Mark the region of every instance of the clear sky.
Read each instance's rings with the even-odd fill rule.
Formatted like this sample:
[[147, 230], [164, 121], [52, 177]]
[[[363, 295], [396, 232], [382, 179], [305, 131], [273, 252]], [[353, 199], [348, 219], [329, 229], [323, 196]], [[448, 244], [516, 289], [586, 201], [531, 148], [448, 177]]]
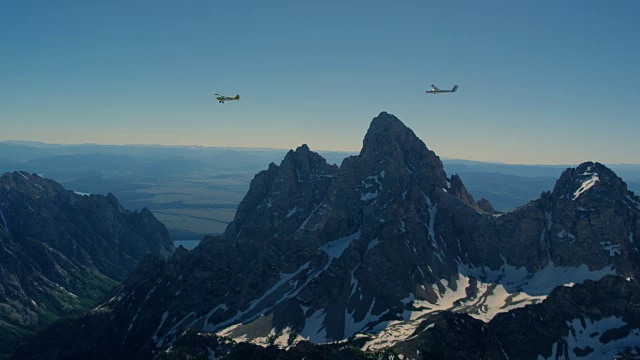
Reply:
[[[313, 149], [358, 151], [370, 120], [383, 110], [396, 115], [442, 157], [513, 163], [577, 163], [588, 160], [610, 163], [640, 163], [640, 0], [495, 1], [378, 1], [226, 1], [100, 0], [52, 1], [6, 0], [0, 11], [0, 140], [33, 140], [56, 143], [152, 144], [294, 148], [305, 142]], [[457, 94], [425, 95], [430, 83], [445, 89], [460, 84]], [[241, 96], [240, 103], [217, 104], [214, 92]]]

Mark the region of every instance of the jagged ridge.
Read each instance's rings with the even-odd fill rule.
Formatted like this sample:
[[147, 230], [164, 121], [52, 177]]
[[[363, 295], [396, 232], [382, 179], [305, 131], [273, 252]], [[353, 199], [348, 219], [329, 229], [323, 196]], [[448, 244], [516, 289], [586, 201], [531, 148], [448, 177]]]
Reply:
[[65, 189], [54, 181], [24, 172], [4, 173], [0, 178], [0, 348], [3, 352], [15, 347], [21, 338], [60, 317], [85, 311], [96, 303], [120, 281], [124, 280], [144, 255], [151, 253], [165, 257], [172, 254], [173, 244], [165, 227], [147, 210], [132, 213], [124, 209], [113, 195], [103, 196], [81, 196]]
[[[191, 327], [263, 343], [271, 335], [284, 344], [304, 337], [316, 343], [342, 339], [361, 332], [378, 333], [368, 349], [388, 347], [407, 338], [428, 317], [441, 310], [463, 312], [488, 323], [497, 314], [543, 301], [555, 286], [599, 278], [612, 273], [636, 276], [638, 209], [636, 196], [619, 190], [614, 197], [598, 184], [584, 190], [576, 201], [550, 193], [516, 210], [502, 215], [480, 210], [458, 177], [447, 178], [439, 158], [394, 116], [383, 112], [373, 120], [359, 155], [345, 159], [339, 169], [330, 166], [305, 146], [290, 152], [279, 166], [274, 164], [256, 176], [232, 223], [222, 237], [207, 238], [192, 252], [178, 251], [171, 261], [129, 280], [114, 297], [80, 322], [100, 322], [107, 347], [99, 347], [106, 357], [127, 355], [150, 356], [153, 349], [169, 345], [181, 331]], [[92, 343], [97, 335], [72, 333], [84, 342]], [[586, 216], [580, 207], [593, 206]], [[81, 351], [71, 343], [59, 345]]]

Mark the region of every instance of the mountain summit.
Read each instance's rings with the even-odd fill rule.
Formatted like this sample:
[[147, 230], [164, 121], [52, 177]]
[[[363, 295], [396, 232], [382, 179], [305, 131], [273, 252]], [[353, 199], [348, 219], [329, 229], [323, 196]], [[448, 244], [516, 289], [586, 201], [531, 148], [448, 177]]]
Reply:
[[[458, 315], [435, 316], [443, 312], [459, 314], [477, 334], [498, 315], [543, 303], [555, 287], [599, 279], [612, 274], [637, 277], [638, 197], [627, 191], [610, 170], [599, 164], [581, 164], [577, 170], [566, 170], [553, 191], [509, 213], [495, 214], [487, 201], [475, 202], [458, 175], [446, 176], [440, 159], [407, 127], [394, 116], [384, 112], [372, 120], [359, 155], [346, 158], [338, 169], [304, 146], [288, 153], [280, 165], [273, 164], [255, 176], [235, 218], [222, 236], [205, 238], [192, 252], [179, 249], [170, 261], [146, 264], [101, 305], [71, 324], [55, 327], [34, 340], [35, 353], [79, 358], [100, 353], [105, 359], [120, 356], [148, 358], [161, 349], [172, 349], [180, 335], [190, 328], [264, 346], [271, 344], [287, 347], [300, 342], [325, 343], [358, 336], [365, 340], [359, 346], [364, 351], [400, 348], [437, 321], [459, 321]], [[492, 349], [504, 353], [499, 340], [491, 338]], [[605, 196], [611, 188], [602, 185], [609, 184], [618, 191], [615, 199]], [[78, 330], [91, 325], [92, 333]]]
[[400, 166], [405, 165], [405, 170], [415, 174], [419, 178], [432, 182], [437, 187], [446, 187], [447, 179], [442, 163], [437, 155], [426, 147], [425, 143], [418, 138], [411, 129], [405, 126], [398, 118], [383, 111], [376, 117], [372, 121], [363, 141], [363, 146], [359, 157], [363, 161], [372, 164], [376, 162], [381, 163], [398, 173], [403, 172]]

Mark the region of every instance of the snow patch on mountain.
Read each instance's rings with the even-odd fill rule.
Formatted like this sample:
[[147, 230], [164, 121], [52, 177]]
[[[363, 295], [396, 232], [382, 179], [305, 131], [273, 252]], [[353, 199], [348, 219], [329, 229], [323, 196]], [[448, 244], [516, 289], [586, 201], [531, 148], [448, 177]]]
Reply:
[[158, 333], [164, 324], [167, 318], [168, 318], [169, 312], [167, 311], [165, 311], [162, 316], [162, 317], [161, 321], [152, 338], [155, 343], [156, 341], [156, 347], [158, 347], [162, 346], [162, 341], [157, 341], [159, 340], [158, 335]]
[[[309, 221], [313, 215], [317, 212], [322, 215], [323, 210], [327, 207], [327, 203], [322, 202], [317, 206], [315, 207], [309, 215], [300, 226], [297, 230], [305, 229]], [[315, 230], [315, 229], [316, 228], [312, 229]]]
[[[290, 344], [294, 344], [304, 339], [298, 334], [292, 331], [291, 327], [287, 327], [281, 331], [279, 335], [278, 335], [275, 340], [273, 344], [281, 348], [287, 348]], [[290, 338], [294, 335], [294, 339]]]
[[203, 330], [210, 332], [213, 331], [213, 327], [209, 322], [211, 317], [220, 311], [223, 312], [227, 310], [228, 309], [227, 305], [223, 303], [215, 307], [208, 312], [205, 317]]
[[300, 333], [302, 337], [314, 343], [322, 343], [328, 341], [327, 336], [327, 332], [324, 324], [326, 317], [326, 313], [324, 309], [319, 309], [314, 312], [311, 316], [306, 318], [304, 327]]
[[637, 201], [627, 194], [625, 196], [634, 207], [638, 210], [640, 210], [640, 203], [637, 202]]
[[411, 307], [402, 314], [404, 320], [390, 322], [371, 340], [364, 345], [363, 350], [380, 350], [407, 339], [428, 315], [436, 312], [447, 311], [466, 313], [475, 318], [488, 323], [495, 315], [528, 305], [542, 302], [551, 290], [557, 286], [570, 286], [588, 279], [596, 280], [615, 272], [611, 266], [595, 271], [590, 271], [585, 265], [575, 268], [558, 267], [552, 264], [534, 273], [528, 273], [525, 268], [517, 268], [506, 263], [498, 270], [492, 270], [488, 267], [476, 268], [459, 264], [459, 274], [454, 284], [444, 279], [433, 285], [432, 290], [439, 296], [435, 304], [425, 300], [414, 300], [413, 293], [408, 302], [412, 302]]
[[576, 236], [570, 233], [565, 231], [566, 230], [562, 230], [557, 233], [557, 237], [561, 239], [566, 238], [567, 238], [571, 239], [571, 243], [574, 243], [576, 239]]
[[226, 337], [231, 335], [235, 329], [239, 328], [242, 324], [235, 324], [217, 333], [216, 335], [223, 337]]
[[[375, 238], [370, 241], [367, 247], [367, 252], [368, 252], [380, 243], [382, 243], [377, 239], [379, 238]], [[366, 256], [366, 253], [365, 254]]]
[[[248, 323], [252, 322], [263, 314], [270, 312], [276, 305], [293, 298], [298, 295], [301, 290], [322, 273], [327, 270], [335, 259], [340, 257], [353, 241], [360, 238], [361, 232], [359, 231], [355, 233], [324, 244], [318, 249], [323, 252], [329, 257], [323, 269], [313, 271], [310, 267], [310, 261], [304, 264], [293, 273], [281, 273], [279, 281], [268, 290], [259, 298], [252, 301], [246, 310], [237, 311], [235, 315], [228, 319], [214, 325], [208, 323], [212, 314], [219, 310], [218, 307], [211, 310], [206, 318], [204, 330], [212, 332], [219, 330], [223, 332], [229, 331], [229, 326], [239, 322]], [[318, 327], [319, 315], [320, 310], [318, 310], [305, 320], [305, 328], [310, 339], [326, 339], [326, 329], [323, 335], [318, 335], [321, 329]], [[200, 319], [195, 319], [194, 323], [198, 321]]]
[[350, 337], [366, 328], [368, 324], [374, 323], [378, 322], [381, 317], [387, 314], [389, 310], [384, 311], [381, 313], [376, 315], [372, 313], [375, 303], [375, 298], [374, 298], [367, 312], [362, 319], [358, 320], [355, 319], [355, 313], [356, 309], [354, 308], [352, 312], [345, 310], [344, 331], [344, 338]]
[[361, 232], [357, 230], [357, 232], [348, 236], [343, 237], [330, 242], [326, 243], [319, 248], [319, 250], [325, 252], [329, 257], [329, 262], [333, 261], [333, 259], [340, 257], [353, 241], [360, 238]]
[[361, 201], [367, 201], [375, 198], [382, 193], [383, 189], [380, 179], [383, 179], [385, 175], [385, 171], [383, 170], [377, 175], [373, 176], [369, 176], [363, 180], [361, 184], [366, 188], [364, 189], [369, 189], [375, 187], [375, 191], [370, 191], [370, 190], [365, 193], [361, 194]]
[[[533, 296], [519, 291], [511, 292], [506, 289], [504, 285], [496, 282], [485, 283], [461, 274], [459, 274], [455, 284], [455, 288], [449, 285], [446, 280], [439, 281], [444, 287], [444, 292], [440, 294], [438, 301], [434, 304], [428, 302], [423, 300], [416, 300], [412, 306], [419, 311], [412, 311], [410, 318], [412, 320], [418, 319], [431, 312], [448, 310], [451, 311], [468, 313], [471, 316], [486, 322], [490, 321], [496, 314], [504, 312], [530, 304], [540, 302], [546, 298], [546, 295]], [[438, 287], [435, 285], [431, 288], [438, 293]]]
[[408, 338], [428, 315], [436, 312], [447, 311], [466, 313], [475, 318], [488, 323], [495, 315], [528, 305], [542, 302], [554, 287], [561, 286], [572, 286], [588, 279], [597, 280], [609, 274], [616, 274], [611, 266], [592, 272], [585, 264], [578, 267], [559, 267], [552, 263], [534, 273], [528, 273], [526, 268], [509, 265], [503, 257], [503, 266], [497, 270], [493, 270], [488, 267], [475, 267], [458, 263], [459, 274], [454, 283], [443, 279], [430, 287], [439, 296], [435, 304], [425, 300], [416, 300], [412, 293], [407, 300], [412, 306], [402, 314], [403, 320], [389, 322], [383, 330], [363, 346], [363, 350], [380, 350]]
[[573, 195], [572, 200], [576, 200], [581, 194], [588, 190], [592, 187], [600, 180], [597, 173], [592, 171], [592, 168], [589, 166], [583, 174], [579, 175], [581, 184], [579, 188], [575, 191]]
[[621, 253], [619, 244], [613, 244], [609, 241], [605, 241], [607, 242], [600, 242], [600, 244], [603, 248], [604, 250], [609, 252], [609, 256], [611, 256], [620, 255]]
[[507, 312], [514, 309], [541, 302], [546, 298], [546, 295], [532, 296], [522, 292], [509, 293], [502, 284], [494, 283], [486, 283], [478, 282], [476, 285], [476, 293], [461, 299], [459, 304], [454, 307], [454, 311], [459, 312], [464, 312], [477, 319], [488, 323], [497, 313]]
[[516, 267], [508, 264], [503, 257], [503, 266], [496, 271], [486, 266], [482, 267], [474, 267], [458, 262], [458, 269], [461, 274], [473, 277], [483, 282], [488, 283], [496, 282], [502, 284], [509, 293], [519, 292], [523, 292], [532, 296], [547, 295], [553, 288], [570, 284], [581, 283], [587, 280], [598, 280], [607, 275], [615, 275], [616, 272], [611, 265], [598, 270], [590, 270], [587, 265], [583, 264], [577, 267], [565, 267], [557, 266], [552, 262], [545, 267], [533, 273], [529, 273], [524, 267]]
[[363, 350], [380, 350], [386, 348], [406, 339], [413, 334], [422, 321], [426, 319], [430, 314], [443, 311], [448, 311], [466, 313], [475, 318], [486, 322], [490, 321], [496, 314], [505, 312], [531, 304], [539, 303], [545, 299], [547, 295], [532, 296], [522, 292], [509, 293], [501, 283], [484, 283], [459, 273], [454, 283], [443, 279], [437, 284], [432, 285], [432, 289], [438, 296], [438, 300], [434, 303], [424, 300], [415, 300], [412, 293], [409, 298], [405, 299], [407, 304], [411, 303], [410, 309], [402, 314], [403, 320], [390, 322], [368, 342], [364, 345]]
[[7, 224], [6, 219], [1, 209], [0, 212], [0, 220], [2, 220], [2, 229], [5, 233], [10, 234], [9, 229]]
[[[435, 227], [435, 219], [437, 211], [437, 204], [434, 204], [428, 196], [422, 192], [423, 195], [428, 208], [428, 212], [429, 216], [428, 223], [425, 223], [424, 220], [420, 220], [425, 227], [427, 228], [428, 232], [428, 238], [434, 250], [434, 254], [438, 259], [442, 263], [444, 263], [444, 255], [443, 251], [439, 247], [436, 240]], [[415, 252], [415, 248], [413, 251]]]
[[[295, 297], [298, 293], [305, 285], [316, 277], [321, 271], [306, 277], [307, 281], [300, 285], [298, 279], [299, 276], [304, 278], [310, 271], [309, 266], [311, 262], [305, 262], [296, 272], [289, 274], [280, 274], [280, 280], [268, 290], [259, 298], [252, 301], [247, 309], [242, 311], [238, 310], [234, 316], [222, 322], [212, 325], [205, 323], [205, 329], [212, 332], [218, 330], [225, 329], [230, 325], [237, 323], [241, 321], [247, 323], [251, 322], [261, 315], [270, 311], [279, 303], [285, 300]], [[216, 309], [214, 307], [210, 314]]]
[[[540, 354], [537, 359], [574, 359], [573, 355], [582, 354], [581, 359], [612, 359], [623, 349], [640, 345], [640, 329], [632, 329], [624, 330], [627, 324], [622, 318], [611, 316], [597, 320], [577, 318], [566, 322], [570, 332], [564, 337], [552, 345], [552, 355], [546, 358]], [[607, 336], [607, 331], [615, 330], [627, 332], [626, 336], [619, 338], [616, 336]], [[567, 351], [557, 351], [565, 346], [567, 347]]]
[[438, 246], [436, 242], [435, 233], [435, 218], [437, 210], [437, 205], [433, 204], [431, 200], [427, 195], [423, 193], [423, 195], [428, 206], [429, 217], [429, 221], [427, 226], [429, 239], [434, 249], [438, 249]]
[[366, 342], [362, 349], [364, 351], [376, 351], [390, 347], [401, 341], [406, 339], [413, 334], [419, 323], [400, 321], [390, 321], [381, 332], [376, 335], [370, 340]]
[[296, 206], [287, 213], [286, 218], [288, 218], [295, 214], [298, 210], [298, 207]]

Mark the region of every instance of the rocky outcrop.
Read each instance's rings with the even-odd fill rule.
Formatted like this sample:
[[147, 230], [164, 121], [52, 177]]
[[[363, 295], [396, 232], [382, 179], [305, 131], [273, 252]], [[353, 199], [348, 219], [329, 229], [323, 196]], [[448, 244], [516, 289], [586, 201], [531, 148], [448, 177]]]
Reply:
[[497, 215], [474, 230], [470, 241], [463, 241], [462, 246], [469, 255], [469, 263], [486, 265], [493, 270], [499, 270], [505, 263], [515, 267], [524, 267], [530, 273], [543, 269], [582, 268], [585, 272], [608, 269], [610, 273], [615, 273], [625, 276], [637, 276], [638, 244], [636, 240], [640, 223], [638, 216], [640, 199], [626, 188], [626, 184], [609, 169], [602, 164], [587, 162], [574, 169], [567, 169], [561, 176], [552, 192], [543, 193], [539, 199], [531, 202], [511, 212]]
[[[491, 354], [501, 347], [494, 338], [473, 337], [502, 313], [543, 302], [555, 287], [597, 279], [612, 274], [637, 277], [637, 234], [640, 200], [609, 170], [597, 164], [584, 164], [563, 174], [553, 192], [545, 193], [537, 200], [508, 213], [496, 214], [488, 204], [478, 205], [457, 176], [447, 178], [439, 158], [395, 116], [383, 112], [372, 121], [359, 155], [346, 158], [338, 170], [304, 146], [288, 153], [280, 165], [273, 164], [254, 178], [235, 218], [222, 237], [206, 238], [193, 252], [179, 251], [169, 261], [144, 270], [121, 286], [110, 299], [66, 328], [55, 332], [55, 346], [46, 334], [35, 340], [38, 357], [44, 353], [73, 358], [94, 355], [98, 350], [106, 359], [121, 356], [145, 358], [174, 343], [179, 335], [188, 328], [260, 344], [294, 344], [304, 339], [316, 344], [345, 339], [361, 333], [376, 333], [362, 349], [378, 352], [404, 342], [438, 312], [447, 311], [461, 315], [440, 315], [445, 330], [432, 344], [449, 344], [432, 354], [454, 358], [457, 340], [445, 337], [461, 318], [469, 323], [460, 329]], [[72, 330], [96, 323], [96, 330], [90, 334]], [[460, 348], [462, 358], [472, 354]], [[595, 172], [605, 180], [593, 180]]]
[[[557, 287], [542, 303], [529, 306], [498, 315], [487, 324], [462, 314], [445, 313], [436, 315], [424, 321], [408, 340], [396, 344], [393, 348], [395, 354], [404, 355], [404, 359], [437, 358], [516, 359], [569, 359], [582, 358], [589, 355], [595, 358], [609, 358], [640, 345], [640, 287], [636, 281], [614, 276], [608, 276], [598, 281], [589, 280], [571, 287]], [[416, 352], [423, 356], [416, 358]]]
[[478, 204], [475, 201], [472, 196], [467, 190], [459, 176], [453, 173], [449, 182], [449, 187], [448, 192], [457, 198], [475, 208], [480, 209]]
[[482, 199], [478, 200], [477, 205], [480, 210], [490, 214], [496, 214], [498, 213], [493, 207], [491, 203], [485, 198], [480, 198]]
[[4, 173], [0, 178], [0, 336], [0, 348], [7, 349], [14, 347], [21, 337], [61, 316], [79, 313], [91, 307], [118, 282], [123, 281], [145, 255], [150, 254], [167, 257], [172, 253], [173, 244], [164, 225], [156, 220], [148, 210], [133, 213], [124, 209], [113, 195], [103, 196], [81, 196], [65, 189], [56, 182], [23, 172]]

